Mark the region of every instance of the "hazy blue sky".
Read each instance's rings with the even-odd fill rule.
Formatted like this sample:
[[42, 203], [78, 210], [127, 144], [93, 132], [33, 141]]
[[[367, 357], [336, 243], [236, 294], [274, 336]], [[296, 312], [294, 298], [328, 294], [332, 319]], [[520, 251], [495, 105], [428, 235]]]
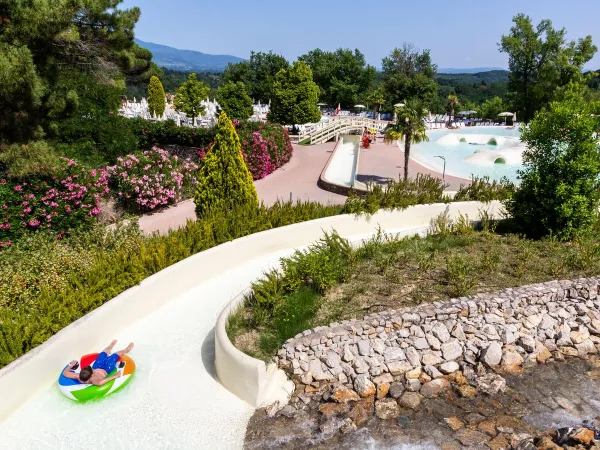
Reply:
[[[288, 0], [125, 0], [124, 7], [135, 5], [141, 7], [142, 16], [136, 28], [136, 35], [139, 39], [184, 49], [190, 49], [212, 54], [228, 54], [247, 58], [251, 50], [260, 51], [272, 50], [283, 55], [290, 60], [314, 48], [332, 50], [341, 47], [357, 48], [365, 54], [368, 62], [379, 67], [382, 59], [393, 48], [409, 42], [420, 48], [430, 48], [434, 62], [440, 67], [507, 67], [506, 56], [498, 52], [497, 47], [501, 35], [509, 32], [512, 17], [519, 12], [529, 14], [535, 23], [544, 18], [550, 18], [556, 27], [566, 27], [569, 38], [579, 38], [591, 34], [596, 45], [600, 46], [600, 0], [522, 0], [497, 2], [477, 0], [440, 1], [374, 0], [369, 1], [345, 0], [307, 0], [292, 2]], [[600, 68], [600, 53], [588, 65], [595, 69]]]

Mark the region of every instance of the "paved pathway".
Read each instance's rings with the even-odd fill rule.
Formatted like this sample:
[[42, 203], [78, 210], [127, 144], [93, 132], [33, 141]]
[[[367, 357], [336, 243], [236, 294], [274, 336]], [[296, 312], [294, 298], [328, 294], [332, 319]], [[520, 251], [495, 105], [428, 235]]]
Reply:
[[[323, 204], [344, 204], [346, 197], [319, 188], [317, 184], [320, 174], [333, 150], [335, 143], [331, 143], [309, 146], [294, 145], [294, 155], [291, 161], [264, 179], [255, 181], [259, 199], [267, 205], [271, 205], [279, 199], [286, 201], [290, 199], [290, 192], [293, 199], [317, 201]], [[162, 233], [170, 229], [176, 229], [186, 224], [187, 220], [196, 220], [194, 202], [190, 199], [156, 213], [144, 215], [139, 220], [141, 230], [149, 234], [157, 231]]]
[[[398, 180], [399, 176], [403, 178], [404, 168], [404, 153], [396, 144], [390, 145], [382, 143], [371, 144], [371, 149], [361, 149], [358, 181], [368, 182], [366, 181], [383, 182], [388, 178], [392, 178]], [[427, 168], [410, 159], [409, 168], [409, 177], [415, 177], [417, 173], [427, 174], [441, 179], [441, 174]], [[444, 181], [449, 185], [448, 190], [457, 190], [461, 184], [470, 184], [470, 180], [460, 178], [452, 176], [446, 175]]]
[[[271, 205], [279, 199], [285, 201], [292, 199], [317, 201], [323, 204], [343, 204], [347, 197], [321, 189], [316, 185], [320, 175], [336, 143], [329, 143], [310, 146], [294, 145], [294, 155], [291, 161], [264, 179], [255, 181], [259, 199], [267, 205]], [[363, 180], [382, 180], [386, 178], [398, 179], [398, 175], [403, 173], [404, 155], [398, 146], [375, 143], [368, 149], [361, 149], [359, 173]], [[139, 220], [141, 230], [146, 233], [159, 232], [163, 233], [170, 229], [176, 229], [186, 224], [187, 220], [195, 220], [194, 202], [190, 199], [162, 211], [142, 216]], [[410, 177], [419, 173], [429, 174], [439, 178], [441, 174], [426, 168], [411, 160], [409, 167]], [[455, 190], [462, 184], [470, 181], [446, 175], [445, 180], [449, 185], [449, 190]]]

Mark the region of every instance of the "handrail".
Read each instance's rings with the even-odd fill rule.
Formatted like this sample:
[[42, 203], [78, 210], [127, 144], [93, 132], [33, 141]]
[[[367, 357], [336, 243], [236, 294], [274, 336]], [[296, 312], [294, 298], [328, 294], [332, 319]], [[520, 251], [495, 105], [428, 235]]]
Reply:
[[310, 144], [317, 144], [325, 142], [344, 131], [352, 131], [361, 130], [365, 127], [370, 128], [374, 128], [379, 131], [385, 129], [389, 122], [360, 117], [336, 117], [331, 119], [326, 122], [319, 123], [311, 127], [306, 129], [297, 136], [300, 141], [310, 138]]

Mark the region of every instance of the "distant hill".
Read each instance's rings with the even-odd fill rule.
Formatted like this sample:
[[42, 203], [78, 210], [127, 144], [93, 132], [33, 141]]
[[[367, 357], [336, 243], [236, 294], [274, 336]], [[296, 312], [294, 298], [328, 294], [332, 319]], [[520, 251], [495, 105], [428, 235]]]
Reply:
[[229, 63], [235, 63], [243, 61], [245, 59], [230, 55], [212, 55], [190, 50], [182, 50], [171, 47], [139, 40], [140, 39], [134, 39], [138, 45], [151, 51], [153, 55], [153, 60], [158, 66], [170, 69], [189, 72], [193, 71], [204, 72], [222, 72]]
[[509, 72], [505, 70], [492, 70], [490, 71], [472, 73], [438, 73], [435, 77], [436, 81], [442, 85], [449, 85], [468, 84], [472, 85], [479, 84], [483, 81], [488, 85], [495, 83], [507, 83]]
[[476, 73], [480, 72], [499, 71], [505, 71], [505, 69], [496, 67], [481, 67], [479, 68], [438, 68], [437, 72], [440, 74], [459, 74]]

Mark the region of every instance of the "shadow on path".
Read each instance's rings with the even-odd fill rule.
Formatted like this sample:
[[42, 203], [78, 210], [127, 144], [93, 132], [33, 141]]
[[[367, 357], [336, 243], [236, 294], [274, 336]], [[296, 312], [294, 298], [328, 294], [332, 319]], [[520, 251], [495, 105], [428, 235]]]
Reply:
[[373, 183], [380, 184], [384, 185], [391, 181], [396, 181], [391, 178], [376, 175], [364, 174], [357, 174], [356, 179], [361, 182], [366, 183]]
[[202, 344], [201, 351], [201, 355], [203, 364], [206, 370], [211, 376], [214, 380], [219, 381], [216, 374], [215, 359], [215, 328], [213, 327], [209, 332], [205, 338]]

